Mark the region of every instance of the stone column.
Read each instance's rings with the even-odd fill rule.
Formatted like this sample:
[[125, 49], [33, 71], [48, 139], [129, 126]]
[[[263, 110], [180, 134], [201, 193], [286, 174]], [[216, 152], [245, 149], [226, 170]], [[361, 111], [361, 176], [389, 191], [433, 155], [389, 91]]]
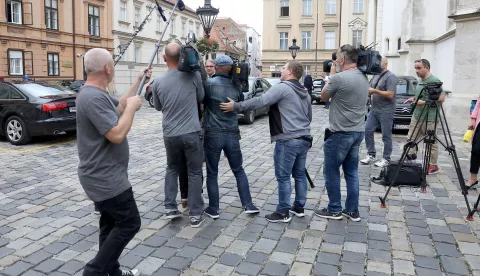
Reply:
[[453, 87], [451, 95], [447, 98], [446, 111], [448, 113], [447, 117], [452, 131], [464, 132], [469, 121], [469, 114], [471, 100], [477, 99], [480, 94], [480, 50], [480, 37], [479, 33], [480, 27], [480, 4], [475, 0], [459, 0], [455, 13], [448, 17], [453, 19], [456, 23], [454, 68]]

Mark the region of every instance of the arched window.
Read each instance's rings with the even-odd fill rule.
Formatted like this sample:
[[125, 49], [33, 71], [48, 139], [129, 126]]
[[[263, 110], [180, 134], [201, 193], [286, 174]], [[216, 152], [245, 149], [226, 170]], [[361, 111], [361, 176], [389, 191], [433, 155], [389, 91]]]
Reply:
[[389, 51], [389, 40], [387, 37], [386, 42], [386, 50]]
[[397, 50], [400, 50], [401, 48], [401, 38], [398, 38], [398, 41]]

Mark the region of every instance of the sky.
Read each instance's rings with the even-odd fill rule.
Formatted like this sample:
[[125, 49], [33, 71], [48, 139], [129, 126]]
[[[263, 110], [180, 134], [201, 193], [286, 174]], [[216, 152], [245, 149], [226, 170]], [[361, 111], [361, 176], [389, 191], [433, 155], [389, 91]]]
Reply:
[[[211, 0], [211, 5], [215, 8], [219, 8], [220, 10], [218, 17], [230, 17], [236, 22], [242, 24], [247, 24], [252, 27], [261, 35], [263, 31], [263, 1], [259, 0]], [[182, 0], [186, 5], [194, 10], [196, 10], [200, 6], [204, 6], [204, 0]]]

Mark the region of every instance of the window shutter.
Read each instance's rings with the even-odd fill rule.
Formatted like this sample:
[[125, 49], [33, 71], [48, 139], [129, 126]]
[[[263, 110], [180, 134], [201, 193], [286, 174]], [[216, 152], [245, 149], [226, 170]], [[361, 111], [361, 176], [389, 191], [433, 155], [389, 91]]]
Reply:
[[22, 23], [23, 21], [23, 25], [33, 25], [33, 12], [32, 3], [23, 3], [23, 18]]
[[24, 54], [24, 71], [26, 75], [30, 75], [30, 76], [34, 74], [33, 65], [33, 52], [31, 51], [25, 51]]

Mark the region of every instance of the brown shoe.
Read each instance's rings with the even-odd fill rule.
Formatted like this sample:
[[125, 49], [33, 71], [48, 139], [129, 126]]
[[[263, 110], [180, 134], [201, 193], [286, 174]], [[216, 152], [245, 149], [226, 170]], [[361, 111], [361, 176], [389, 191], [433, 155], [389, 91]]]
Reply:
[[183, 208], [187, 208], [188, 207], [188, 203], [187, 199], [183, 199], [181, 200], [182, 206]]

